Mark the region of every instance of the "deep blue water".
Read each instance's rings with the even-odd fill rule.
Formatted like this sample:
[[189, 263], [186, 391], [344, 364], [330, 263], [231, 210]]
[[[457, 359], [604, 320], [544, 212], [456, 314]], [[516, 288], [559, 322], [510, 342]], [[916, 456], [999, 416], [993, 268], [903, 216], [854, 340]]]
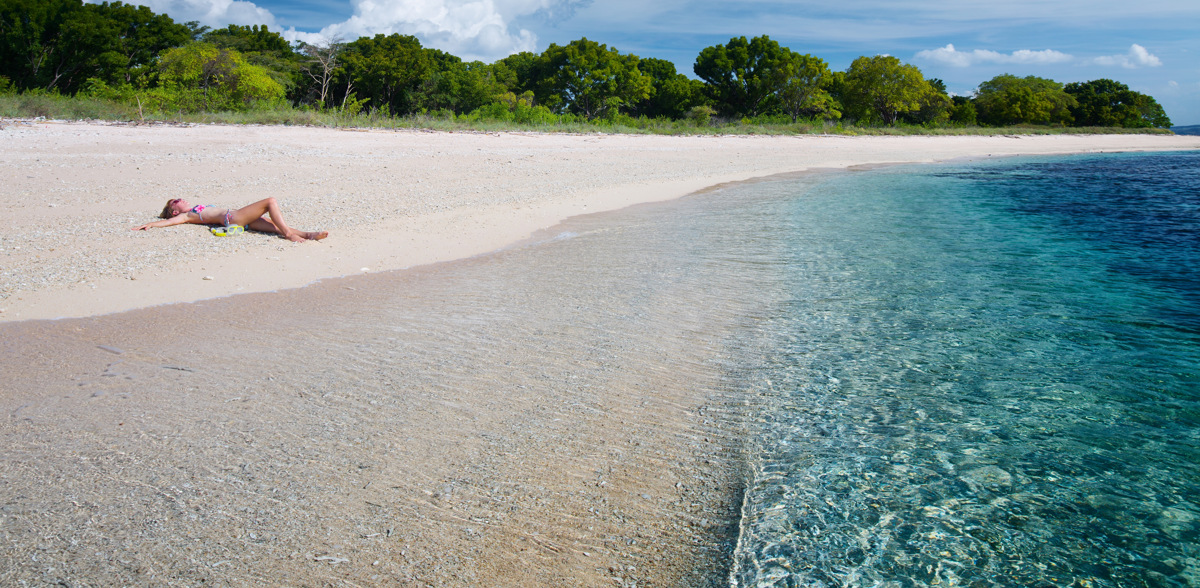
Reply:
[[745, 236], [775, 273], [780, 292], [765, 319], [743, 335], [747, 360], [735, 374], [756, 405], [759, 432], [750, 452], [753, 463], [732, 579], [738, 586], [1200, 586], [1200, 152], [1005, 159], [883, 169], [745, 186], [745, 213], [756, 224]]

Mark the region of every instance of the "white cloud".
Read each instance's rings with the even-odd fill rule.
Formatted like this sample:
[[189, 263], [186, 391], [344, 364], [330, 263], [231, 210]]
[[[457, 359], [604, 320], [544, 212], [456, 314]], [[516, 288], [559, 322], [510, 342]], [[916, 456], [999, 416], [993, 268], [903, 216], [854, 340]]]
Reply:
[[[180, 23], [194, 21], [215, 28], [224, 28], [230, 24], [247, 25], [261, 24], [277, 30], [275, 17], [269, 10], [262, 8], [251, 2], [240, 0], [138, 0], [130, 4], [146, 6], [156, 13], [167, 14], [175, 21]], [[100, 0], [88, 0], [94, 4]]]
[[970, 52], [958, 51], [951, 43], [944, 47], [932, 50], [924, 50], [917, 53], [914, 58], [952, 66], [963, 67], [986, 63], [1003, 64], [1048, 64], [1069, 62], [1075, 59], [1071, 55], [1052, 50], [1033, 51], [1029, 50], [1018, 50], [1008, 54], [978, 49]]
[[[423, 45], [440, 49], [469, 61], [477, 59], [489, 61], [522, 51], [535, 51], [537, 43], [536, 35], [527, 29], [512, 30], [512, 23], [515, 18], [541, 13], [553, 19], [576, 8], [587, 0], [351, 0], [354, 14], [346, 21], [329, 25], [319, 32], [326, 39], [338, 37], [349, 40], [364, 36], [398, 33], [416, 36]], [[302, 40], [305, 34], [290, 30], [285, 36]]]
[[1124, 68], [1131, 69], [1142, 67], [1158, 67], [1162, 65], [1161, 59], [1150, 53], [1142, 46], [1134, 43], [1125, 55], [1104, 56], [1093, 59], [1092, 63], [1099, 65], [1110, 66], [1119, 66]]
[[[571, 15], [577, 7], [588, 4], [591, 0], [351, 0], [353, 14], [348, 20], [326, 26], [318, 34], [290, 29], [281, 31], [285, 39], [320, 44], [335, 38], [351, 41], [360, 37], [396, 33], [416, 36], [424, 46], [438, 48], [469, 61], [477, 59], [489, 61], [522, 51], [536, 51], [537, 39], [533, 32], [512, 26], [515, 19], [537, 14], [551, 20], [560, 20]], [[266, 25], [273, 30], [281, 30], [274, 14], [250, 1], [238, 0], [137, 0], [155, 12], [168, 14], [177, 22], [197, 21], [212, 28], [223, 28], [229, 24], [249, 25], [256, 24]]]
[[1072, 62], [1108, 66], [1118, 66], [1131, 69], [1142, 67], [1158, 67], [1162, 65], [1161, 60], [1140, 45], [1134, 43], [1126, 54], [1100, 57], [1077, 61], [1072, 55], [1052, 50], [1033, 51], [1029, 50], [1019, 50], [1006, 54], [987, 50], [959, 51], [951, 43], [937, 49], [920, 51], [915, 55], [915, 59], [958, 67], [967, 67], [980, 64], [1051, 64]]
[[[313, 33], [302, 31], [298, 31], [293, 27], [281, 32], [281, 36], [292, 43], [299, 41], [312, 45], [319, 46], [325, 46], [336, 39], [319, 33]], [[338, 42], [345, 42], [347, 39], [337, 38]]]

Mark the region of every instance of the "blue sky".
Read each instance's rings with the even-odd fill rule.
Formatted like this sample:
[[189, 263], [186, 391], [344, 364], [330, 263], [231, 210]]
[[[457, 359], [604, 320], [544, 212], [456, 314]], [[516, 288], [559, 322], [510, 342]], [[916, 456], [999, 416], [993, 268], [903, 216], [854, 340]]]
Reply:
[[917, 0], [688, 0], [254, 0], [132, 0], [180, 21], [197, 20], [214, 28], [232, 24], [265, 24], [293, 39], [313, 41], [336, 36], [349, 41], [364, 35], [399, 33], [416, 35], [425, 44], [467, 59], [494, 60], [517, 51], [542, 51], [551, 43], [564, 44], [582, 36], [643, 57], [657, 57], [673, 61], [681, 73], [691, 75], [695, 57], [703, 47], [726, 43], [732, 37], [766, 35], [795, 51], [822, 57], [835, 69], [844, 69], [859, 55], [890, 54], [919, 67], [926, 77], [943, 79], [952, 93], [968, 95], [980, 83], [1000, 74], [1035, 75], [1065, 83], [1109, 77], [1156, 98], [1176, 125], [1200, 124], [1200, 0], [960, 0], [956, 2]]

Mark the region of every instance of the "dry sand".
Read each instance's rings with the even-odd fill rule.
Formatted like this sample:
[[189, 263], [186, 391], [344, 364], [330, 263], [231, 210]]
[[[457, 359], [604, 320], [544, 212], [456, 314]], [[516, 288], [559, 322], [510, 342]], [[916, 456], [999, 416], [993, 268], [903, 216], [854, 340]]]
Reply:
[[[719, 585], [737, 516], [743, 399], [724, 395], [705, 358], [719, 352], [720, 332], [702, 336], [673, 303], [682, 293], [636, 293], [663, 321], [654, 337], [631, 349], [616, 336], [629, 323], [574, 323], [606, 301], [578, 285], [561, 309], [547, 304], [537, 325], [495, 323], [485, 308], [509, 295], [500, 283], [486, 286], [492, 296], [444, 302], [485, 258], [440, 267], [427, 265], [495, 251], [569, 217], [677, 197], [720, 183], [813, 169], [1024, 154], [1200, 148], [1200, 137], [1122, 136], [986, 137], [658, 137], [400, 132], [251, 127], [131, 126], [7, 121], [0, 124], [0, 196], [9, 226], [0, 242], [0, 435], [0, 585], [558, 586]], [[277, 196], [293, 227], [331, 231], [323, 242], [295, 244], [257, 233], [221, 240], [196, 225], [131, 233], [173, 197], [226, 206]], [[369, 309], [395, 307], [381, 324], [342, 325]], [[543, 304], [567, 286], [546, 284]]]

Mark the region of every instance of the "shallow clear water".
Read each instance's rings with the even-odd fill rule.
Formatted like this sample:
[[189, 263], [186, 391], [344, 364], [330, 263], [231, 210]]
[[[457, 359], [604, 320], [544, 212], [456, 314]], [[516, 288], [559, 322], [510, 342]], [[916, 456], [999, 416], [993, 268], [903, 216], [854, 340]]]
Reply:
[[856, 586], [989, 585], [1200, 586], [1200, 180], [1200, 152], [1013, 159], [887, 169], [829, 176], [814, 182], [780, 182], [747, 186], [767, 211], [746, 239], [770, 242], [782, 292], [765, 325], [743, 334], [750, 348], [739, 376], [754, 399], [760, 427], [732, 578], [738, 586]]

